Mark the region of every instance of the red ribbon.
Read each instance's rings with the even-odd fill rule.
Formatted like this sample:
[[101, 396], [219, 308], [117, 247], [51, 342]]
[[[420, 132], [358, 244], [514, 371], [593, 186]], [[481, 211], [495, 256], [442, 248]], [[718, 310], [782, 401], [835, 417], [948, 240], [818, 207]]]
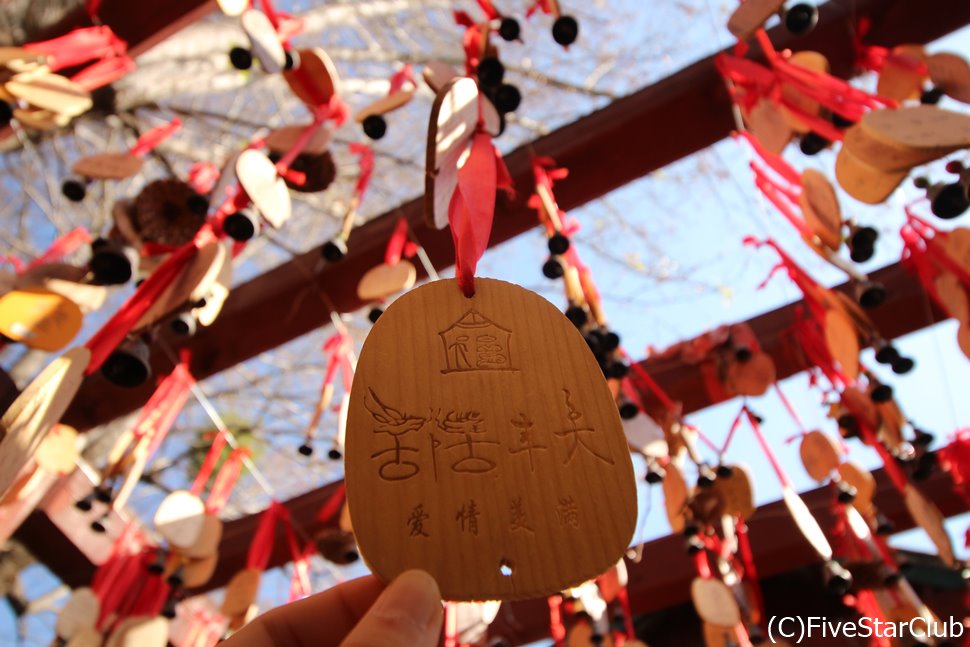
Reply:
[[309, 543], [301, 550], [299, 549], [294, 536], [292, 526], [287, 523], [287, 539], [291, 549], [293, 574], [292, 573], [287, 603], [305, 598], [313, 594], [312, 584], [310, 578], [310, 558], [317, 552], [313, 543]]
[[384, 262], [389, 265], [394, 265], [401, 261], [402, 256], [408, 258], [413, 256], [417, 250], [416, 244], [408, 240], [408, 224], [406, 218], [400, 217], [386, 247]]
[[199, 161], [193, 163], [188, 172], [188, 177], [187, 181], [195, 192], [201, 195], [205, 195], [211, 192], [218, 181], [221, 174], [219, 169], [214, 163]]
[[407, 82], [416, 88], [417, 84], [413, 71], [412, 65], [409, 63], [393, 74], [390, 79], [390, 85], [388, 95], [389, 96], [401, 90]]
[[754, 604], [757, 611], [762, 629], [767, 633], [764, 599], [754, 560], [753, 552], [750, 545], [746, 524], [743, 518], [737, 517], [735, 527], [738, 543], [738, 552], [744, 571], [744, 578], [750, 582]]
[[220, 458], [227, 443], [225, 436], [221, 431], [216, 430], [212, 443], [190, 489], [191, 492], [197, 496], [201, 495]]
[[71, 77], [71, 80], [89, 92], [114, 83], [136, 68], [135, 61], [126, 55], [107, 58], [88, 66]]
[[162, 142], [167, 139], [181, 128], [182, 122], [177, 116], [168, 123], [152, 128], [140, 136], [133, 147], [129, 148], [129, 154], [142, 157], [154, 149]]
[[566, 631], [563, 620], [562, 605], [562, 595], [552, 595], [547, 598], [550, 620], [550, 634], [554, 642], [555, 647], [563, 647], [566, 636]]
[[277, 501], [272, 501], [267, 509], [262, 513], [248, 551], [247, 560], [247, 568], [263, 571], [267, 568], [272, 551], [274, 540], [276, 523], [278, 519], [289, 519], [289, 514], [285, 507]]
[[535, 0], [528, 8], [526, 12], [526, 18], [531, 17], [537, 10], [541, 10], [545, 14], [553, 14], [553, 5], [551, 0]]
[[350, 152], [358, 157], [359, 173], [354, 189], [354, 193], [358, 200], [361, 202], [369, 185], [374, 168], [374, 154], [372, 149], [368, 145], [357, 142], [351, 142], [348, 147]]
[[180, 363], [160, 383], [143, 408], [132, 432], [136, 441], [149, 443], [148, 457], [152, 456], [163, 441], [183, 407], [195, 382], [188, 368], [189, 354], [188, 349], [183, 349]]
[[474, 77], [482, 56], [487, 38], [487, 25], [477, 24], [465, 11], [453, 11], [454, 21], [459, 25], [466, 27], [462, 39], [462, 45], [465, 56], [465, 68], [467, 76]]
[[182, 272], [197, 253], [201, 246], [216, 239], [211, 226], [205, 225], [197, 233], [193, 241], [184, 244], [174, 251], [135, 291], [125, 302], [114, 315], [85, 345], [91, 352], [92, 358], [84, 374], [90, 375], [97, 371], [103, 363], [152, 305]]
[[341, 481], [336, 490], [328, 499], [320, 509], [316, 516], [316, 520], [322, 523], [327, 523], [338, 514], [345, 499], [346, 491], [345, 483]]
[[495, 20], [501, 18], [501, 15], [490, 0], [477, 0], [478, 5], [486, 15], [489, 20]]
[[490, 135], [480, 128], [472, 137], [470, 152], [464, 165], [458, 169], [458, 182], [449, 206], [448, 217], [456, 252], [456, 276], [461, 290], [468, 297], [474, 296], [474, 276], [477, 264], [487, 247], [494, 215], [497, 189], [511, 191], [512, 186], [510, 177], [500, 154], [492, 142]]
[[23, 48], [28, 51], [46, 56], [46, 64], [52, 72], [80, 65], [89, 61], [124, 55], [127, 50], [127, 44], [115, 35], [109, 26], [104, 25], [76, 29], [63, 36], [48, 40], [25, 44]]
[[206, 501], [206, 512], [217, 516], [224, 508], [240, 476], [244, 460], [251, 454], [246, 448], [239, 448], [233, 450], [220, 468], [214, 480], [208, 497]]

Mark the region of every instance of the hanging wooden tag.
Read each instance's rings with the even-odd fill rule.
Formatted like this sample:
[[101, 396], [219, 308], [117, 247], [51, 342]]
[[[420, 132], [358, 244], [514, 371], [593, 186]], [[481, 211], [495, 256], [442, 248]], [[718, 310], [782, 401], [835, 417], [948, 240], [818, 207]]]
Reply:
[[240, 18], [241, 24], [250, 42], [253, 54], [258, 60], [264, 71], [269, 74], [276, 74], [282, 71], [286, 62], [286, 54], [279, 37], [272, 23], [264, 13], [255, 9], [250, 9], [243, 12]]
[[944, 524], [945, 519], [937, 506], [929, 500], [918, 490], [911, 483], [907, 483], [905, 488], [904, 499], [907, 509], [916, 523], [923, 528], [936, 548], [941, 561], [947, 566], [952, 567], [956, 562], [953, 546]]
[[415, 91], [411, 90], [404, 91], [402, 90], [380, 98], [365, 107], [354, 116], [354, 120], [358, 123], [362, 123], [367, 117], [374, 115], [383, 115], [398, 109], [405, 105], [413, 98]]
[[444, 598], [452, 600], [517, 599], [545, 596], [597, 576], [620, 559], [632, 536], [637, 513], [635, 477], [617, 409], [595, 360], [576, 328], [549, 302], [523, 288], [497, 280], [477, 278], [474, 297], [464, 297], [455, 280], [439, 280], [410, 291], [392, 304], [375, 324], [361, 352], [351, 393], [346, 444], [346, 483], [353, 525], [362, 555], [375, 573], [386, 580], [409, 568], [424, 568], [437, 579]]
[[108, 639], [105, 647], [167, 647], [169, 634], [169, 619], [159, 616], [132, 616], [121, 621]]
[[22, 72], [44, 65], [46, 57], [30, 50], [19, 47], [4, 46], [6, 47], [0, 47], [0, 65], [9, 69], [15, 72]]
[[198, 559], [190, 559], [185, 565], [183, 573], [183, 582], [185, 587], [190, 589], [200, 587], [207, 583], [212, 577], [218, 564], [219, 558], [218, 553], [214, 553]]
[[78, 631], [66, 642], [65, 647], [102, 647], [103, 641], [102, 635], [95, 627], [88, 627]]
[[834, 189], [828, 179], [821, 173], [814, 169], [805, 169], [802, 174], [801, 178], [803, 190], [799, 198], [799, 204], [809, 227], [825, 246], [834, 251], [839, 249], [842, 243], [842, 217], [840, 207]]
[[48, 290], [60, 295], [76, 304], [84, 314], [98, 310], [105, 302], [108, 290], [106, 286], [85, 284], [52, 277], [43, 279], [40, 284]]
[[840, 186], [852, 197], [867, 204], [879, 204], [885, 201], [901, 183], [908, 173], [908, 169], [892, 172], [882, 171], [862, 161], [851, 153], [844, 145], [839, 151], [836, 158], [835, 171], [836, 178]]
[[843, 148], [864, 165], [886, 173], [907, 171], [913, 167], [921, 165], [942, 157], [954, 151], [958, 147], [928, 148], [912, 148], [873, 138], [859, 123], [844, 130]]
[[425, 198], [425, 221], [431, 228], [442, 229], [448, 225], [448, 209], [458, 181], [457, 174], [458, 161], [469, 145], [477, 127], [480, 105], [486, 132], [497, 134], [500, 128], [500, 119], [490, 101], [480, 98], [477, 83], [469, 77], [459, 77], [448, 82], [438, 93], [433, 104], [429, 124], [426, 163]]
[[928, 57], [926, 61], [931, 79], [934, 85], [940, 88], [950, 97], [964, 103], [970, 103], [970, 66], [965, 58], [955, 54], [942, 52]]
[[183, 549], [193, 546], [199, 539], [205, 526], [206, 521], [205, 506], [199, 497], [186, 490], [177, 490], [168, 495], [159, 506], [154, 516], [153, 522], [158, 531], [171, 545]]
[[749, 129], [757, 138], [764, 149], [771, 153], [780, 154], [791, 140], [794, 132], [781, 108], [774, 101], [762, 97], [746, 115], [746, 121]]
[[898, 109], [873, 110], [866, 113], [860, 122], [865, 130], [872, 136], [883, 141], [917, 149], [954, 147], [959, 148], [970, 146], [970, 115], [941, 109], [933, 105], [905, 106]]
[[870, 514], [876, 489], [875, 479], [869, 471], [850, 461], [839, 464], [837, 469], [840, 479], [856, 489], [856, 495], [852, 505], [864, 515]]
[[34, 457], [39, 467], [49, 473], [63, 475], [73, 471], [79, 454], [77, 446], [78, 432], [72, 427], [58, 423], [44, 438], [39, 445]]
[[414, 265], [408, 261], [403, 259], [394, 264], [383, 263], [366, 272], [359, 282], [357, 292], [360, 299], [367, 302], [385, 298], [411, 288], [415, 283], [417, 274]]
[[336, 68], [327, 53], [322, 48], [307, 48], [297, 50], [299, 61], [299, 69], [287, 70], [283, 72], [284, 77], [293, 93], [302, 101], [310, 107], [315, 107], [326, 105], [334, 95], [340, 95], [340, 83]]
[[227, 254], [225, 247], [215, 240], [201, 246], [183, 270], [148, 309], [135, 326], [134, 330], [141, 330], [161, 320], [187, 303], [193, 303], [205, 297], [220, 273]]
[[243, 12], [247, 10], [250, 4], [249, 0], [217, 0], [217, 3], [221, 11], [226, 15], [232, 17], [240, 16]]
[[[787, 103], [791, 104], [807, 116], [816, 117], [820, 115], [822, 107], [818, 101], [806, 95], [790, 84], [781, 83], [781, 94]], [[819, 52], [805, 50], [797, 52], [791, 55], [788, 62], [800, 68], [819, 73], [829, 73], [829, 64], [827, 58]], [[796, 132], [802, 134], [810, 132], [812, 128], [792, 111], [783, 105], [781, 110], [791, 128]]]
[[746, 40], [757, 30], [763, 26], [767, 20], [779, 12], [784, 4], [784, 0], [744, 0], [734, 11], [728, 20], [727, 27], [731, 34], [741, 41]]
[[754, 396], [762, 396], [776, 379], [776, 369], [772, 358], [764, 352], [758, 352], [751, 355], [746, 361], [732, 360], [728, 366], [724, 382], [727, 389], [735, 395]]
[[216, 320], [229, 294], [233, 275], [233, 265], [230, 254], [227, 250], [218, 275], [215, 281], [210, 285], [208, 293], [205, 297], [205, 303], [203, 307], [194, 309], [193, 313], [201, 326], [208, 327]]
[[846, 402], [849, 410], [862, 418], [861, 422], [873, 430], [878, 426], [879, 418], [877, 409], [868, 394], [864, 393], [857, 388], [853, 387], [846, 387], [841, 394], [842, 399]]
[[429, 61], [422, 70], [422, 77], [432, 91], [437, 95], [444, 86], [459, 75], [455, 68], [448, 64], [441, 61]]
[[77, 305], [63, 296], [45, 288], [29, 288], [22, 290], [14, 290], [0, 297], [0, 333], [9, 338], [31, 348], [48, 351], [56, 351], [67, 345], [78, 333], [83, 322], [83, 315]]
[[799, 495], [789, 486], [783, 486], [783, 499], [800, 532], [808, 541], [819, 556], [826, 560], [831, 560], [833, 552], [830, 545], [824, 533], [816, 520]]
[[106, 180], [119, 180], [131, 177], [139, 173], [143, 166], [144, 162], [142, 158], [128, 153], [102, 153], [83, 158], [72, 166], [72, 172], [77, 175], [88, 178]]
[[838, 310], [831, 309], [826, 312], [824, 327], [824, 333], [827, 347], [833, 359], [838, 363], [841, 370], [849, 379], [855, 379], [859, 372], [859, 354], [860, 350], [857, 330], [853, 323], [845, 314]]
[[691, 585], [691, 597], [697, 613], [705, 622], [721, 626], [732, 627], [741, 622], [741, 615], [737, 600], [729, 587], [720, 579], [695, 577]]
[[[290, 151], [311, 125], [294, 125], [282, 127], [271, 131], [264, 141], [267, 148], [274, 153], [284, 155]], [[319, 155], [327, 151], [332, 140], [332, 131], [326, 127], [318, 127], [314, 131], [309, 141], [303, 148], [301, 154], [310, 155]]]
[[925, 78], [925, 74], [912, 66], [896, 63], [894, 57], [904, 57], [914, 62], [923, 63], [927, 58], [924, 48], [920, 45], [900, 45], [892, 49], [893, 56], [887, 57], [879, 74], [876, 93], [880, 96], [901, 102], [920, 97]]
[[800, 448], [800, 456], [806, 471], [812, 479], [820, 483], [829, 479], [833, 471], [837, 469], [841, 462], [841, 449], [830, 436], [820, 431], [815, 430], [807, 433], [802, 437]]
[[11, 78], [4, 86], [8, 92], [35, 107], [68, 117], [78, 116], [91, 108], [92, 104], [90, 94], [79, 85], [62, 76], [55, 74], [38, 75], [30, 73], [20, 73]]
[[50, 131], [65, 127], [69, 124], [71, 118], [52, 111], [33, 107], [27, 108], [14, 108], [14, 118], [22, 125], [28, 128], [41, 131]]
[[966, 289], [957, 277], [949, 272], [943, 272], [934, 281], [936, 291], [948, 314], [965, 325], [970, 319], [970, 304]]
[[258, 594], [262, 572], [258, 569], [249, 568], [239, 571], [230, 581], [226, 588], [224, 600], [221, 609], [221, 613], [226, 616], [236, 616], [244, 614], [255, 601]]
[[254, 206], [272, 227], [278, 229], [288, 220], [291, 214], [291, 200], [285, 181], [279, 175], [275, 165], [265, 154], [255, 150], [247, 150], [240, 153], [235, 163], [236, 175], [240, 184], [252, 201]]
[[753, 515], [757, 507], [755, 503], [753, 488], [750, 473], [746, 467], [739, 465], [731, 465], [732, 470], [730, 476], [718, 476], [714, 483], [714, 490], [722, 501], [724, 514], [732, 516], [739, 516], [743, 519], [748, 519]]
[[[737, 641], [738, 636], [736, 627], [731, 627], [715, 625], [707, 622], [702, 622], [702, 631], [705, 647], [733, 647], [738, 644]], [[776, 644], [781, 640], [776, 638]]]
[[666, 514], [673, 533], [679, 533], [683, 531], [686, 525], [686, 515], [689, 493], [689, 489], [681, 471], [673, 462], [665, 466], [666, 475], [661, 483], [664, 494]]
[[209, 557], [216, 554], [222, 537], [223, 527], [223, 522], [215, 515], [208, 512], [204, 514], [202, 528], [195, 542], [180, 552], [193, 559], [201, 559]]
[[63, 415], [78, 389], [91, 356], [85, 347], [69, 349], [40, 372], [8, 408], [0, 420], [0, 495], [7, 491], [19, 472], [34, 454], [41, 442]]
[[55, 624], [55, 631], [58, 636], [65, 639], [69, 639], [82, 630], [95, 627], [100, 613], [100, 602], [93, 590], [87, 587], [81, 587], [74, 590], [58, 614]]

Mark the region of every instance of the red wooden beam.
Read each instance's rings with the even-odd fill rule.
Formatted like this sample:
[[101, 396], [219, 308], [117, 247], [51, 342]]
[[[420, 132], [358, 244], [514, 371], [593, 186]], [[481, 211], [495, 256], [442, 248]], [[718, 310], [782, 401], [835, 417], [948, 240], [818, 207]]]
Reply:
[[[514, 201], [504, 201], [498, 205], [490, 245], [496, 245], [536, 226], [535, 215], [524, 203], [533, 190], [529, 154], [548, 155], [570, 170], [570, 176], [556, 186], [560, 206], [571, 210], [660, 168], [711, 145], [729, 135], [733, 126], [729, 99], [711, 56], [661, 81], [620, 100], [505, 156], [519, 197]], [[218, 320], [186, 343], [193, 349], [192, 372], [200, 380], [329, 323], [330, 311], [320, 297], [321, 290], [337, 312], [349, 312], [365, 305], [356, 296], [356, 286], [363, 273], [383, 260], [383, 248], [398, 218], [406, 217], [437, 269], [451, 265], [454, 257], [450, 232], [430, 230], [423, 222], [423, 198], [417, 198], [356, 229], [349, 242], [350, 253], [342, 262], [321, 267], [316, 248], [232, 290]], [[886, 45], [930, 42], [970, 22], [970, 4], [961, 0], [833, 0], [821, 6], [818, 26], [809, 35], [795, 38], [779, 27], [770, 32], [776, 46], [819, 50], [829, 58], [834, 73], [847, 78], [853, 73], [854, 52], [851, 36], [855, 18], [868, 15], [874, 20], [867, 42]], [[82, 430], [100, 425], [142, 406], [151, 393], [151, 385], [131, 390], [115, 387], [97, 375], [86, 380], [64, 421]], [[171, 369], [171, 362], [159, 351], [151, 358], [155, 371], [162, 374]]]

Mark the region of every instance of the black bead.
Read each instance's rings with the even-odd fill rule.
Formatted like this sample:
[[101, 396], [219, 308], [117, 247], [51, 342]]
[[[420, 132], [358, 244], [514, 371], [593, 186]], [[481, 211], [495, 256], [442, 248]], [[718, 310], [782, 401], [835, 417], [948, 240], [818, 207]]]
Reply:
[[301, 455], [305, 456], [309, 456], [313, 454], [313, 447], [308, 444], [304, 443], [299, 446], [298, 451]]
[[367, 117], [363, 120], [362, 125], [365, 135], [372, 140], [379, 140], [386, 134], [387, 124], [383, 116], [374, 114]]
[[328, 452], [328, 458], [332, 460], [339, 460], [342, 458], [342, 454], [339, 450], [335, 448], [331, 448]]
[[90, 497], [86, 497], [76, 501], [75, 506], [78, 510], [85, 512], [91, 511], [93, 507], [93, 503]]
[[895, 529], [895, 527], [891, 520], [880, 514], [877, 517], [876, 533], [879, 535], [889, 535], [893, 533]]
[[601, 344], [604, 350], [608, 352], [614, 351], [619, 347], [621, 340], [618, 334], [608, 330], [601, 338]]
[[62, 195], [72, 202], [80, 202], [86, 197], [86, 186], [81, 182], [74, 179], [68, 179], [63, 182], [61, 188]]
[[878, 238], [878, 231], [874, 228], [870, 226], [864, 226], [862, 227], [858, 227], [854, 232], [852, 238], [861, 242], [873, 244]]
[[284, 69], [289, 70], [294, 69], [297, 65], [299, 61], [299, 55], [294, 51], [285, 51], [285, 60]]
[[375, 307], [370, 310], [368, 314], [368, 318], [372, 324], [376, 323], [384, 311], [380, 307]]
[[655, 466], [648, 469], [645, 476], [646, 482], [651, 485], [661, 483], [665, 476], [665, 472], [662, 468]]
[[106, 528], [102, 522], [102, 520], [94, 520], [90, 525], [91, 530], [100, 534], [104, 533], [106, 532]]
[[6, 126], [13, 118], [13, 107], [8, 103], [4, 101], [0, 101], [0, 126]]
[[871, 391], [870, 396], [871, 400], [876, 403], [882, 403], [890, 401], [893, 396], [893, 391], [892, 387], [886, 384], [879, 384]]
[[517, 87], [504, 83], [496, 89], [494, 101], [496, 109], [501, 113], [505, 113], [514, 112], [519, 106], [521, 102], [521, 94]]
[[585, 326], [588, 320], [588, 316], [585, 310], [579, 306], [569, 306], [565, 312], [566, 318], [578, 328]]
[[843, 437], [850, 438], [857, 436], [859, 433], [859, 428], [858, 421], [855, 416], [850, 413], [845, 413], [838, 417], [838, 426], [843, 432]]
[[752, 358], [753, 354], [750, 348], [744, 347], [740, 347], [735, 350], [735, 357], [738, 361], [743, 363], [748, 361]]
[[551, 254], [560, 255], [564, 253], [569, 249], [570, 243], [569, 238], [562, 234], [557, 232], [548, 239], [548, 248]]
[[346, 253], [346, 248], [333, 241], [328, 241], [321, 247], [321, 254], [326, 261], [334, 262], [338, 262], [343, 259]]
[[614, 361], [609, 364], [607, 378], [622, 379], [628, 375], [629, 371], [629, 366], [625, 363], [621, 361]]
[[883, 304], [887, 296], [887, 292], [884, 286], [878, 283], [871, 283], [866, 288], [859, 296], [859, 302], [862, 307], [866, 309], [873, 309]]
[[937, 192], [931, 203], [931, 210], [933, 214], [942, 219], [950, 219], [955, 218], [963, 214], [970, 206], [970, 200], [968, 200], [964, 187], [959, 183], [952, 183], [944, 186]]
[[845, 483], [840, 482], [838, 485], [838, 493], [837, 498], [840, 503], [848, 504], [855, 500], [857, 493], [857, 488]]
[[571, 16], [563, 15], [556, 19], [552, 28], [552, 33], [554, 41], [563, 47], [568, 46], [575, 42], [578, 36], [579, 25], [575, 18]]
[[825, 564], [826, 574], [826, 588], [830, 593], [841, 596], [848, 592], [852, 585], [852, 578], [851, 573], [835, 561], [830, 561]]
[[498, 58], [492, 57], [486, 57], [481, 60], [477, 69], [477, 75], [480, 85], [485, 88], [493, 88], [499, 86], [502, 82], [504, 78], [505, 70], [504, 66]]
[[708, 488], [713, 486], [717, 477], [716, 473], [709, 467], [705, 465], [701, 465], [698, 469], [698, 475], [697, 484], [699, 488]]
[[253, 59], [252, 53], [247, 49], [239, 47], [234, 47], [229, 51], [229, 56], [232, 66], [239, 70], [247, 70], [252, 67]]
[[196, 332], [197, 326], [197, 322], [194, 316], [186, 312], [171, 320], [169, 325], [173, 333], [181, 337], [187, 337], [192, 335]]
[[891, 364], [892, 371], [896, 374], [900, 375], [909, 373], [915, 367], [915, 362], [911, 358], [905, 357], [901, 357]]
[[724, 464], [717, 465], [716, 473], [719, 478], [729, 478], [733, 476], [734, 470], [732, 466]]
[[110, 486], [105, 486], [103, 487], [99, 486], [94, 489], [94, 497], [98, 502], [106, 504], [110, 503], [112, 499], [112, 490]]
[[160, 613], [161, 616], [170, 620], [176, 618], [176, 607], [173, 605], [166, 605]]
[[637, 405], [629, 401], [626, 401], [621, 404], [619, 408], [619, 412], [622, 419], [627, 420], [635, 418], [639, 412]]
[[127, 282], [132, 278], [133, 272], [131, 263], [127, 256], [119, 251], [107, 249], [102, 251], [95, 250], [89, 262], [89, 267], [93, 275], [95, 284], [106, 285], [119, 285]]
[[544, 276], [550, 279], [557, 279], [562, 277], [564, 273], [564, 270], [560, 262], [555, 259], [549, 259], [542, 265], [542, 272]]
[[687, 551], [689, 555], [694, 555], [704, 550], [705, 546], [703, 541], [699, 537], [694, 536], [687, 540]]
[[925, 431], [917, 429], [915, 432], [915, 436], [913, 442], [916, 445], [923, 447], [927, 447], [933, 442], [934, 438], [933, 434]]
[[501, 21], [499, 29], [499, 33], [502, 39], [508, 42], [517, 40], [520, 36], [520, 24], [515, 18], [509, 17], [504, 17]]
[[107, 380], [119, 386], [133, 388], [145, 383], [149, 376], [151, 370], [140, 359], [126, 353], [113, 352], [105, 361], [101, 367], [101, 372]]
[[874, 254], [875, 250], [872, 244], [861, 243], [853, 244], [850, 241], [850, 259], [856, 263], [864, 263], [870, 260]]
[[831, 120], [834, 126], [838, 129], [843, 130], [853, 126], [856, 122], [850, 120], [844, 117], [836, 112], [831, 113]]
[[189, 210], [198, 215], [203, 216], [209, 211], [209, 201], [204, 196], [197, 194], [192, 194], [187, 200], [186, 204]]
[[791, 33], [797, 35], [805, 34], [812, 30], [816, 25], [818, 21], [818, 12], [816, 6], [806, 3], [799, 3], [788, 9], [785, 14], [785, 25], [787, 30]]
[[878, 349], [875, 354], [876, 361], [881, 364], [891, 364], [901, 358], [897, 349], [891, 345], [887, 344]]
[[227, 236], [237, 241], [242, 242], [248, 241], [255, 235], [257, 226], [254, 217], [249, 213], [245, 211], [241, 211], [229, 214], [224, 219], [222, 225], [223, 229]]
[[602, 354], [603, 350], [601, 346], [601, 338], [592, 331], [584, 335], [584, 338], [590, 350], [594, 355], [598, 356]]
[[933, 88], [923, 91], [920, 97], [920, 102], [925, 105], [936, 105], [944, 95], [944, 91], [938, 87], [933, 87]]
[[813, 132], [808, 132], [800, 138], [799, 146], [802, 153], [808, 156], [814, 156], [829, 146], [831, 142], [818, 134]]

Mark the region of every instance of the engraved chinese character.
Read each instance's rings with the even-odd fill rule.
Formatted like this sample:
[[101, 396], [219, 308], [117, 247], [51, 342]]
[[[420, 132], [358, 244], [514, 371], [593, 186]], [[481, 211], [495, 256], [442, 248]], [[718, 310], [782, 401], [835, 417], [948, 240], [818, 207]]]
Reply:
[[575, 528], [579, 528], [578, 506], [572, 496], [562, 497], [558, 498], [557, 514], [560, 525], [564, 526], [569, 525]]
[[520, 412], [518, 416], [510, 420], [510, 424], [518, 430], [518, 447], [508, 449], [509, 453], [514, 454], [518, 454], [524, 452], [528, 452], [529, 462], [531, 471], [535, 472], [534, 459], [534, 452], [538, 450], [547, 451], [547, 446], [537, 444], [534, 435], [534, 422], [524, 413]]
[[430, 518], [423, 508], [423, 504], [417, 504], [406, 521], [409, 527], [410, 536], [414, 537], [417, 536], [430, 537], [424, 530], [424, 522]]
[[497, 463], [491, 459], [476, 453], [480, 445], [499, 445], [497, 441], [486, 440], [481, 437], [487, 432], [481, 414], [476, 411], [461, 412], [451, 411], [446, 414], [443, 419], [438, 416], [434, 417], [436, 424], [444, 433], [462, 437], [461, 439], [445, 447], [445, 449], [461, 448], [465, 450], [462, 457], [452, 464], [452, 469], [457, 472], [479, 474], [489, 472], [497, 467]]
[[393, 440], [394, 446], [371, 454], [371, 459], [390, 453], [394, 454], [392, 458], [379, 466], [379, 474], [383, 479], [391, 481], [405, 480], [414, 476], [420, 471], [418, 463], [404, 459], [405, 452], [419, 453], [418, 448], [409, 446], [403, 443], [404, 436], [421, 428], [428, 419], [409, 415], [396, 410], [384, 404], [377, 396], [372, 389], [369, 389], [370, 398], [365, 397], [365, 406], [377, 424], [374, 430], [375, 434], [388, 434]]
[[480, 514], [475, 501], [471, 499], [468, 504], [462, 504], [456, 515], [456, 521], [458, 521], [463, 532], [469, 532], [474, 535], [478, 536], [478, 517]]
[[604, 462], [613, 465], [612, 457], [606, 457], [598, 453], [588, 444], [583, 434], [593, 434], [597, 430], [593, 428], [580, 426], [583, 415], [574, 405], [571, 400], [571, 394], [568, 389], [562, 388], [567, 409], [567, 417], [572, 428], [554, 432], [557, 437], [568, 437], [570, 441], [569, 451], [563, 464], [571, 463], [577, 451], [581, 447], [594, 457]]
[[500, 344], [497, 336], [490, 334], [484, 334], [476, 337], [476, 350], [477, 360], [476, 364], [477, 368], [496, 369], [506, 368], [508, 361], [504, 347]]
[[533, 529], [528, 524], [527, 516], [521, 496], [512, 499], [510, 507], [510, 517], [511, 515], [510, 531], [524, 530], [533, 533]]
[[445, 351], [445, 367], [441, 373], [476, 371], [514, 371], [510, 349], [511, 331], [494, 323], [475, 310], [469, 310], [458, 320], [446, 329], [439, 332]]

